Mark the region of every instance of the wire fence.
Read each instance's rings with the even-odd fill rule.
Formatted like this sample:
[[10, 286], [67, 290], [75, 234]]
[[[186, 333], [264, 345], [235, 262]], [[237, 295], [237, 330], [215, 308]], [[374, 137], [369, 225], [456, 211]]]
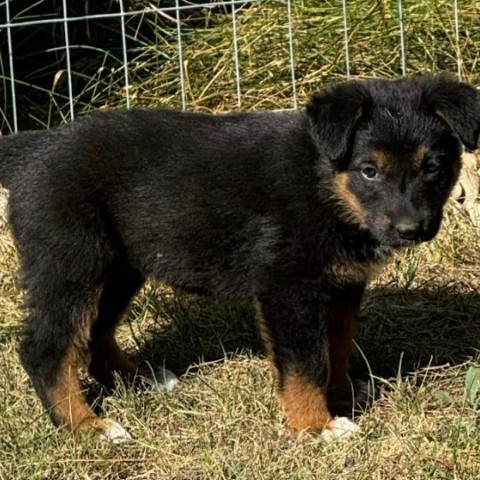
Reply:
[[98, 108], [141, 105], [165, 105], [183, 108], [218, 110], [241, 109], [293, 109], [313, 90], [323, 83], [341, 78], [372, 76], [397, 76], [419, 71], [449, 70], [471, 81], [477, 81], [478, 48], [480, 44], [480, 2], [466, 0], [459, 5], [457, 0], [375, 0], [327, 0], [320, 2], [313, 0], [250, 0], [200, 1], [178, 0], [150, 2], [119, 0], [98, 1], [0, 0], [0, 132], [8, 133], [27, 128], [48, 128]]

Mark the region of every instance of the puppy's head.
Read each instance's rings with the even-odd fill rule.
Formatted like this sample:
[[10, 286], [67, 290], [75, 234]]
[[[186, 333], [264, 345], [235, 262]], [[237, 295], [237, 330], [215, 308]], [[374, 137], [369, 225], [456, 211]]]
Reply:
[[321, 178], [328, 178], [332, 196], [340, 207], [340, 213], [344, 220], [369, 230], [381, 245], [395, 247], [432, 239], [439, 229], [444, 205], [459, 173], [462, 144], [469, 149], [475, 149], [480, 131], [480, 96], [474, 88], [444, 75], [412, 77], [393, 81], [377, 80], [361, 82], [347, 82], [336, 85], [313, 97], [307, 108], [320, 151], [318, 167]]

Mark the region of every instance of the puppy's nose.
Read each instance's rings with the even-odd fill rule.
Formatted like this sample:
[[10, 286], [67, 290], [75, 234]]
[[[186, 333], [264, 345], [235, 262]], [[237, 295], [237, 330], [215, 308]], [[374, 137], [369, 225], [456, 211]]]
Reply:
[[411, 220], [404, 219], [397, 223], [395, 227], [399, 235], [403, 239], [408, 240], [412, 240], [418, 237], [420, 230], [421, 226], [420, 222], [418, 222]]

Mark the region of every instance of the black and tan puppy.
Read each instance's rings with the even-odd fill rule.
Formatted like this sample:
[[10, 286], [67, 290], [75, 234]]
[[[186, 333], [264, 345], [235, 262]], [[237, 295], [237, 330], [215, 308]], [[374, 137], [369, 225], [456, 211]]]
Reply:
[[383, 261], [392, 249], [431, 239], [440, 227], [443, 206], [459, 173], [461, 144], [475, 149], [480, 127], [480, 103], [476, 89], [445, 76], [427, 76], [393, 81], [378, 80], [337, 84], [314, 96], [304, 113], [243, 113], [217, 116], [164, 110], [137, 110], [102, 113], [47, 132], [24, 133], [0, 139], [0, 180], [10, 191], [10, 220], [21, 257], [24, 284], [28, 294], [28, 316], [19, 354], [35, 389], [56, 425], [91, 426], [113, 440], [128, 439], [128, 434], [118, 423], [95, 416], [85, 401], [76, 370], [86, 364], [94, 377], [105, 383], [114, 371], [131, 380], [138, 368], [125, 358], [113, 336], [120, 315], [148, 276], [192, 292], [250, 298], [260, 312], [261, 329], [277, 373], [279, 398], [292, 431], [319, 430], [327, 437], [355, 427], [348, 420], [331, 418], [326, 398], [350, 397], [347, 371], [361, 298], [373, 264]]

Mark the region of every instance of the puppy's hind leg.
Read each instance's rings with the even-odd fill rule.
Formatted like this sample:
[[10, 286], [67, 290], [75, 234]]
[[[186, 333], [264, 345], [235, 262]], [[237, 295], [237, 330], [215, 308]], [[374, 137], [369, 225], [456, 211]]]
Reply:
[[[51, 234], [47, 241], [52, 243], [32, 242], [32, 232], [27, 236], [24, 229], [18, 236], [22, 256], [24, 283], [27, 290], [29, 313], [20, 347], [21, 361], [37, 393], [55, 425], [68, 426], [74, 430], [86, 427], [100, 431], [103, 436], [115, 441], [129, 440], [130, 436], [118, 423], [97, 417], [86, 401], [78, 375], [78, 369], [86, 366], [89, 353], [90, 329], [97, 316], [100, 293], [106, 269], [112, 255], [107, 243], [99, 236], [85, 230], [77, 231], [67, 238]], [[29, 238], [28, 243], [21, 241]]]
[[98, 431], [104, 436], [114, 441], [122, 441], [130, 438], [127, 432], [115, 422], [97, 417], [86, 401], [81, 383], [78, 377], [78, 369], [85, 366], [88, 355], [89, 327], [96, 314], [97, 292], [91, 291], [89, 296], [80, 296], [80, 291], [72, 292], [67, 286], [63, 291], [58, 287], [55, 293], [47, 296], [51, 302], [47, 305], [36, 304], [31, 311], [20, 347], [20, 354], [23, 365], [28, 374], [37, 393], [55, 425], [60, 426], [68, 426], [74, 430], [87, 427]]
[[132, 382], [138, 373], [138, 367], [126, 357], [115, 338], [115, 331], [121, 315], [127, 307], [133, 296], [145, 280], [139, 271], [131, 267], [127, 259], [122, 256], [118, 256], [110, 263], [100, 294], [97, 318], [91, 327], [89, 348], [91, 352], [89, 371], [92, 376], [102, 384], [110, 386], [113, 381], [113, 377], [115, 373], [128, 383]]
[[101, 291], [97, 318], [91, 329], [90, 341], [91, 359], [89, 369], [90, 374], [98, 381], [106, 385], [112, 385], [114, 374], [118, 374], [127, 384], [142, 377], [150, 378], [154, 376], [157, 384], [168, 391], [173, 389], [179, 382], [176, 376], [171, 372], [165, 369], [152, 372], [147, 364], [138, 366], [128, 359], [118, 344], [115, 338], [115, 332], [119, 319], [133, 297], [144, 281], [143, 275], [131, 265], [126, 257], [118, 254], [108, 267], [106, 278]]

